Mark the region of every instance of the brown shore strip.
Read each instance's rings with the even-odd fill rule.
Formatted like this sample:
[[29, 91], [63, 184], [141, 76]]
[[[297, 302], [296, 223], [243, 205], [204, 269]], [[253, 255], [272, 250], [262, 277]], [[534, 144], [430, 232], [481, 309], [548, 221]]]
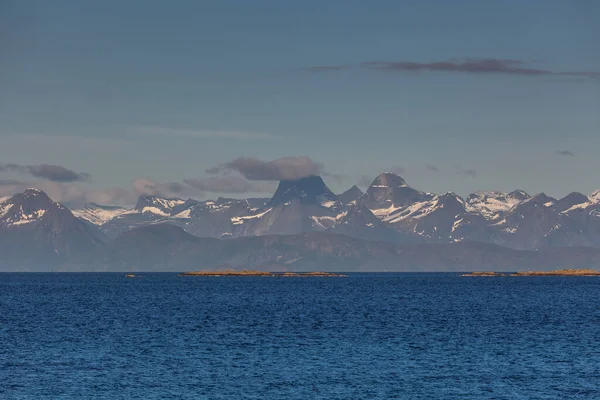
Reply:
[[469, 273], [461, 274], [461, 276], [506, 276], [506, 274], [499, 273], [495, 272], [471, 272], [473, 273]]
[[287, 272], [271, 272], [252, 270], [243, 270], [239, 271], [233, 270], [225, 270], [221, 271], [194, 271], [181, 273], [179, 276], [209, 276], [213, 277], [218, 276], [255, 276], [278, 277], [344, 277], [347, 275], [324, 272], [307, 272], [303, 273]]
[[588, 269], [560, 269], [562, 270], [546, 271], [529, 271], [519, 272], [508, 274], [499, 273], [495, 272], [474, 272], [460, 275], [463, 276], [600, 276], [600, 271]]

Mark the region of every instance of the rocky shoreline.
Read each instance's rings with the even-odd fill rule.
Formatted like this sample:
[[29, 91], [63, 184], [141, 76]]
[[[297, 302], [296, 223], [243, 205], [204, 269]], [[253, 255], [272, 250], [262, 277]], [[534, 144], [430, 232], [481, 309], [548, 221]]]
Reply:
[[546, 271], [527, 271], [512, 273], [510, 274], [494, 272], [475, 272], [462, 274], [461, 276], [529, 276], [600, 276], [600, 271], [588, 269], [560, 269], [562, 270]]

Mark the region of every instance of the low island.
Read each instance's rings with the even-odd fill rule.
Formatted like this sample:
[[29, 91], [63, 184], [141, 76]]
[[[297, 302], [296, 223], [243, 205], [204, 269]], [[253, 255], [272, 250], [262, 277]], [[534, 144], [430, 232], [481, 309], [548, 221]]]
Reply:
[[560, 269], [562, 270], [546, 271], [530, 271], [518, 272], [509, 274], [494, 272], [475, 272], [462, 274], [461, 276], [600, 276], [600, 271], [588, 269]]
[[506, 276], [507, 274], [500, 273], [496, 272], [473, 272], [469, 273], [461, 274], [461, 276], [482, 276], [486, 277], [491, 276]]
[[343, 277], [347, 275], [325, 272], [305, 272], [301, 273], [289, 272], [274, 272], [251, 270], [223, 270], [221, 271], [194, 271], [181, 273], [179, 276], [208, 276], [212, 277], [219, 276], [254, 276], [277, 277]]

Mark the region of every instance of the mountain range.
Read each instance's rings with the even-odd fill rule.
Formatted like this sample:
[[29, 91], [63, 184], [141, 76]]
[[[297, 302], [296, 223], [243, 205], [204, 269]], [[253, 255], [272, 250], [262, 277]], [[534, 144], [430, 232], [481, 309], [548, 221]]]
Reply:
[[454, 193], [433, 194], [410, 187], [403, 178], [393, 173], [384, 173], [376, 177], [364, 194], [356, 185], [339, 195], [334, 194], [319, 175], [281, 181], [272, 198], [198, 200], [141, 196], [133, 208], [93, 204], [71, 210], [34, 188], [0, 201], [0, 270], [116, 270], [132, 266], [140, 270], [177, 270], [209, 268], [224, 264], [237, 268], [248, 267], [293, 270], [329, 269], [344, 270], [452, 270], [536, 268], [574, 266], [592, 266], [600, 263], [600, 190], [589, 196], [574, 192], [559, 200], [542, 194], [531, 196], [520, 190], [509, 192], [487, 191], [474, 193], [463, 199]]

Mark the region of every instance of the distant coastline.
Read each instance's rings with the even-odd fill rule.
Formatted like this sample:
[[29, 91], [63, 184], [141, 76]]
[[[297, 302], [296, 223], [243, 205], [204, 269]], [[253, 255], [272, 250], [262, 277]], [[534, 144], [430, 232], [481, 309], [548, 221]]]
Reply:
[[546, 271], [526, 271], [507, 274], [506, 273], [490, 272], [475, 272], [463, 274], [460, 276], [600, 276], [600, 271], [588, 269], [560, 269], [562, 270]]
[[344, 277], [347, 275], [325, 272], [306, 272], [302, 273], [286, 272], [272, 272], [253, 270], [242, 270], [238, 271], [234, 270], [224, 270], [220, 271], [192, 271], [179, 274], [179, 276], [207, 276], [211, 277], [230, 276], [256, 276], [279, 277]]

